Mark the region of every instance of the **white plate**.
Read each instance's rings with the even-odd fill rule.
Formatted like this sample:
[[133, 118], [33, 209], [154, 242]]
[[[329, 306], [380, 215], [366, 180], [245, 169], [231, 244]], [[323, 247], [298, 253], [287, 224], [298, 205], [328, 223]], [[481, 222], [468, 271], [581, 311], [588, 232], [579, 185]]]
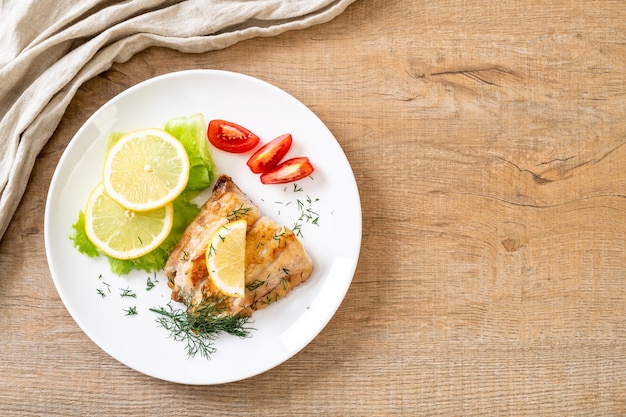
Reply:
[[[88, 337], [112, 357], [131, 368], [156, 378], [184, 384], [215, 384], [241, 380], [266, 371], [286, 361], [307, 345], [328, 323], [340, 305], [351, 283], [358, 259], [361, 241], [361, 208], [357, 186], [347, 158], [331, 132], [306, 106], [285, 92], [263, 81], [237, 73], [209, 70], [194, 70], [173, 73], [147, 80], [118, 95], [101, 108], [81, 127], [64, 152], [53, 176], [47, 200], [45, 218], [45, 245], [50, 270], [58, 292], [70, 314]], [[292, 133], [295, 142], [287, 157], [308, 156], [316, 169], [312, 176], [288, 185], [264, 185], [246, 166], [246, 155], [229, 154], [210, 148], [220, 173], [228, 174], [269, 217], [291, 228], [297, 222], [302, 225], [302, 243], [314, 261], [315, 270], [309, 280], [277, 303], [253, 314], [251, 337], [243, 339], [228, 335], [220, 337], [214, 344], [218, 351], [208, 360], [198, 355], [189, 359], [184, 343], [172, 340], [167, 331], [156, 323], [157, 315], [148, 308], [166, 306], [171, 297], [163, 273], [152, 274], [137, 272], [119, 277], [111, 273], [105, 257], [91, 258], [78, 253], [69, 237], [79, 212], [83, 209], [90, 190], [98, 183], [101, 174], [106, 134], [147, 127], [160, 127], [171, 118], [203, 113], [207, 119], [226, 119], [247, 127], [266, 141], [284, 133]], [[297, 220], [303, 207], [298, 207], [298, 201], [319, 215], [318, 224]], [[147, 291], [147, 278], [159, 280], [153, 289]], [[136, 293], [136, 298], [120, 296], [125, 289]], [[125, 311], [134, 306], [138, 314], [128, 316]]]

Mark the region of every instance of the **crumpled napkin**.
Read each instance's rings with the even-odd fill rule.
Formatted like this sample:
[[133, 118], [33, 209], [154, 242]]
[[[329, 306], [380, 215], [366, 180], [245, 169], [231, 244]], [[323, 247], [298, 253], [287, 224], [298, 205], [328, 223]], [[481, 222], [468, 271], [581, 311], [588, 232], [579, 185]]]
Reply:
[[248, 38], [274, 35], [290, 30], [300, 29], [331, 20], [356, 0], [138, 0], [131, 1], [97, 0], [64, 1], [48, 0], [7, 0], [0, 3], [0, 105], [0, 241], [3, 236], [24, 192], [37, 155], [52, 135], [72, 97], [81, 84], [107, 69], [115, 62], [124, 62], [138, 52], [150, 46], [162, 46], [190, 53], [221, 49]]

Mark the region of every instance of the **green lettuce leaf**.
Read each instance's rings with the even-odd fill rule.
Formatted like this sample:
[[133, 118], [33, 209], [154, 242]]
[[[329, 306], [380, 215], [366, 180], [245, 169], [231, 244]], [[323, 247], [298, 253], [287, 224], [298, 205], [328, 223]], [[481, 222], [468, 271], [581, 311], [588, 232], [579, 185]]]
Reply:
[[73, 233], [70, 238], [73, 242], [74, 247], [78, 249], [79, 252], [87, 256], [92, 257], [96, 257], [100, 255], [98, 248], [91, 242], [87, 235], [85, 231], [85, 225], [84, 212], [80, 210], [77, 221], [72, 225]]
[[163, 129], [176, 138], [184, 145], [190, 160], [190, 173], [186, 190], [202, 190], [206, 188], [210, 185], [217, 174], [217, 170], [209, 151], [205, 119], [203, 114], [199, 113], [188, 117], [179, 117], [169, 120], [165, 125]]

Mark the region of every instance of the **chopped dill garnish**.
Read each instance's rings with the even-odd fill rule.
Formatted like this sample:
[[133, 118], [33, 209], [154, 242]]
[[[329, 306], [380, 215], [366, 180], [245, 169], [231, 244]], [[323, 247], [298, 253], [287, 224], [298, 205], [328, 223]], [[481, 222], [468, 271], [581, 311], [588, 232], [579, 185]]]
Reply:
[[282, 246], [281, 245], [281, 244], [286, 245], [287, 243], [285, 239], [286, 233], [284, 229], [285, 228], [282, 228], [280, 233], [276, 232], [272, 237], [273, 239], [278, 241], [278, 247]]
[[138, 313], [137, 308], [136, 306], [132, 306], [127, 309], [122, 310], [127, 314], [125, 314], [126, 316], [137, 315]]
[[[98, 277], [98, 281], [99, 279], [106, 287], [107, 292], [110, 293], [111, 293], [111, 285], [104, 281], [103, 280], [104, 278], [102, 274], [101, 273]], [[106, 293], [101, 289], [97, 289], [97, 293], [102, 297], [100, 298], [104, 298], [106, 297]]]
[[292, 230], [297, 237], [303, 237], [302, 231], [301, 230], [302, 224], [300, 223], [295, 223], [292, 229]]
[[[295, 201], [297, 206], [296, 208], [298, 217], [292, 230], [297, 237], [304, 238], [303, 227], [306, 223], [309, 223], [319, 227], [320, 215], [313, 208], [314, 204], [321, 200], [318, 198], [314, 198], [307, 194], [305, 198], [296, 198], [292, 201], [283, 202], [281, 201], [275, 201], [276, 204], [287, 207]], [[293, 183], [291, 188], [285, 186], [282, 190], [286, 193], [290, 191], [294, 194], [304, 192], [304, 188], [297, 183]], [[278, 211], [278, 215], [280, 216], [282, 212]], [[309, 175], [310, 180], [314, 178]]]
[[285, 233], [284, 229], [280, 229], [283, 231], [279, 233], [278, 232], [273, 235], [273, 239], [276, 240], [280, 240], [285, 237]]
[[212, 243], [211, 243], [208, 249], [207, 250], [207, 257], [210, 257], [215, 255], [216, 250]]
[[220, 334], [226, 333], [243, 338], [249, 337], [251, 328], [245, 327], [249, 323], [250, 317], [228, 314], [225, 310], [225, 297], [212, 297], [204, 300], [193, 308], [185, 309], [174, 309], [170, 303], [163, 307], [149, 309], [160, 316], [156, 320], [159, 325], [168, 331], [172, 340], [185, 342], [188, 357], [193, 357], [198, 354], [207, 359], [216, 352], [214, 342]]
[[149, 291], [155, 287], [155, 283], [152, 281], [150, 277], [148, 277], [146, 283], [146, 291]]
[[280, 299], [280, 297], [278, 293], [275, 293], [273, 296], [270, 294], [260, 299], [260, 302], [265, 305], [269, 305], [276, 302]]
[[246, 287], [249, 291], [253, 291], [266, 283], [267, 282], [263, 281], [257, 279], [253, 281], [246, 285]]
[[303, 221], [314, 224], [314, 225], [318, 225], [319, 218], [319, 214], [315, 212], [310, 208], [305, 209], [307, 210], [302, 210], [300, 216], [298, 220]]
[[243, 204], [240, 207], [227, 214], [227, 220], [230, 222], [240, 219], [244, 216], [248, 215], [252, 208], [248, 207], [244, 207]]
[[135, 293], [131, 290], [129, 288], [123, 289], [120, 288], [121, 294], [120, 292], [120, 297], [125, 298], [123, 297], [127, 297], [136, 298], [137, 297], [136, 293]]

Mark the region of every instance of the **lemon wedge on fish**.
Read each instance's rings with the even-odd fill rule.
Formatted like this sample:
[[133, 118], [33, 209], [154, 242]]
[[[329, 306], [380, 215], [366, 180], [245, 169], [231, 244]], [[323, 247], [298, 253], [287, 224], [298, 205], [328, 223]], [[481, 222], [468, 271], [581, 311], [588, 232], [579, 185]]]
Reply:
[[216, 231], [211, 239], [206, 251], [206, 263], [210, 279], [220, 292], [227, 296], [238, 297], [243, 297], [245, 290], [245, 257], [247, 222], [242, 219], [225, 224]]

